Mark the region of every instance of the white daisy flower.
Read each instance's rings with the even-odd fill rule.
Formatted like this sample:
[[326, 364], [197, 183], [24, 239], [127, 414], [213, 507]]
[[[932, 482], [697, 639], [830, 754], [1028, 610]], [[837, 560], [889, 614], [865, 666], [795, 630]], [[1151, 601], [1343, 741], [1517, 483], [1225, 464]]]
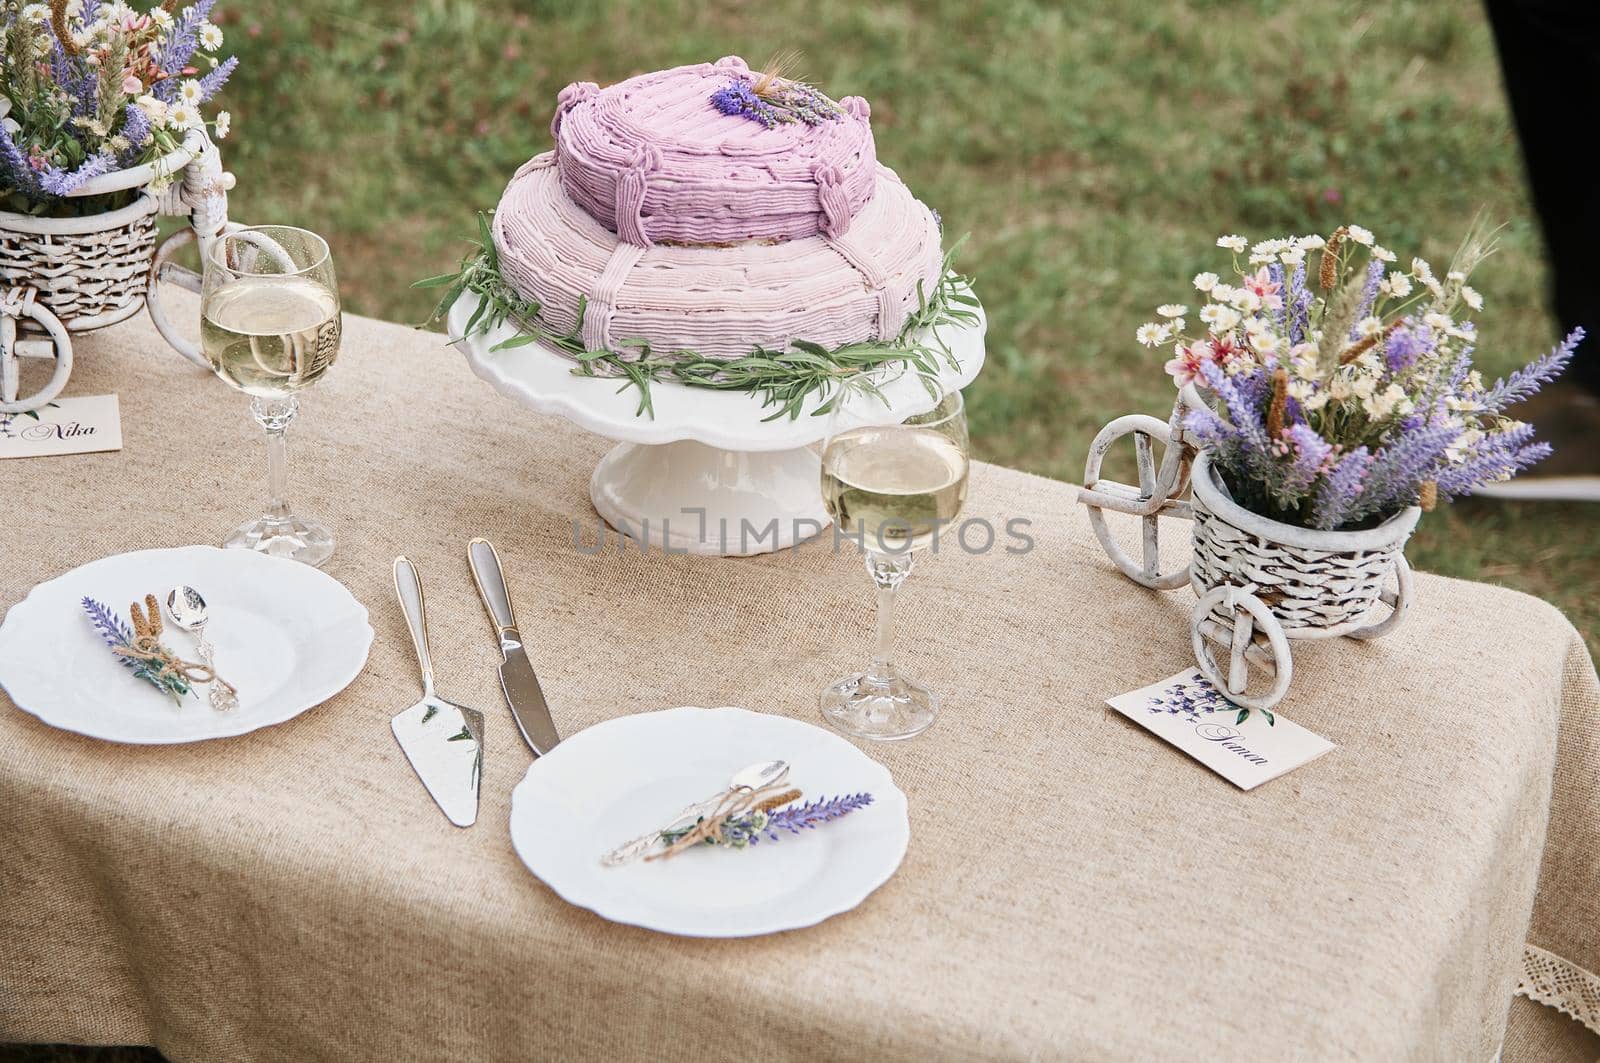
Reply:
[[178, 89], [178, 96], [183, 102], [196, 107], [202, 102], [203, 90], [197, 79], [190, 78], [182, 81]]
[[1371, 246], [1375, 240], [1372, 232], [1358, 225], [1349, 225], [1347, 229], [1347, 236], [1351, 241], [1364, 246]]
[[1229, 301], [1233, 306], [1245, 313], [1253, 313], [1262, 307], [1262, 298], [1254, 292], [1247, 289], [1240, 288], [1232, 291]]
[[178, 130], [185, 130], [195, 128], [201, 125], [203, 121], [197, 108], [189, 104], [180, 102], [171, 107], [167, 113], [167, 125], [171, 128]]
[[1180, 317], [1169, 320], [1168, 324], [1174, 334], [1177, 335], [1182, 334], [1185, 328], [1186, 322], [1185, 318]]
[[203, 22], [196, 33], [202, 49], [209, 51], [217, 51], [223, 46], [224, 38], [222, 30], [211, 22]]
[[1464, 282], [1466, 278], [1466, 274], [1460, 271], [1451, 270], [1446, 274], [1446, 281], [1451, 283], [1458, 284]]
[[1375, 316], [1367, 316], [1356, 323], [1355, 329], [1359, 336], [1363, 338], [1374, 335], [1382, 329], [1382, 322]]
[[148, 16], [153, 24], [162, 29], [170, 28], [173, 21], [173, 17], [170, 12], [163, 8], [158, 6], [149, 11]]
[[1396, 261], [1396, 254], [1383, 246], [1374, 244], [1371, 249], [1371, 256], [1375, 259], [1387, 263], [1392, 263]]
[[1453, 327], [1453, 322], [1449, 317], [1436, 311], [1424, 314], [1423, 319], [1425, 324], [1434, 329], [1447, 332]]
[[1152, 322], [1148, 322], [1140, 326], [1136, 331], [1136, 340], [1142, 345], [1152, 348], [1165, 343], [1170, 337], [1170, 332], [1167, 326]]
[[1281, 262], [1286, 266], [1293, 268], [1299, 265], [1304, 261], [1305, 255], [1305, 251], [1298, 247], [1294, 247], [1281, 253], [1279, 257]]
[[1389, 286], [1390, 294], [1402, 298], [1410, 294], [1414, 288], [1409, 275], [1396, 271], [1391, 271], [1386, 278], [1386, 282]]
[[1237, 235], [1225, 235], [1217, 239], [1216, 246], [1237, 253], [1244, 252], [1248, 244], [1244, 237]]
[[1219, 279], [1217, 274], [1210, 272], [1203, 272], [1196, 275], [1193, 279], [1193, 284], [1196, 289], [1201, 292], [1210, 292], [1217, 284]]
[[38, 3], [32, 3], [23, 7], [20, 16], [21, 20], [43, 23], [47, 23], [50, 18], [50, 11], [47, 5]]
[[1462, 286], [1460, 293], [1463, 300], [1473, 311], [1482, 311], [1484, 304], [1481, 294], [1474, 289], [1468, 286]]
[[1252, 336], [1252, 345], [1259, 354], [1275, 354], [1280, 348], [1280, 340], [1275, 334], [1269, 331], [1264, 331]]
[[1231, 286], [1219, 283], [1212, 287], [1210, 291], [1210, 296], [1213, 301], [1220, 302], [1229, 302], [1232, 298], [1235, 289]]
[[226, 138], [231, 128], [231, 113], [225, 110], [218, 112], [214, 125], [214, 134], [216, 139], [220, 140]]
[[1325, 246], [1325, 242], [1324, 238], [1316, 234], [1302, 236], [1296, 240], [1296, 245], [1300, 250], [1305, 251], [1320, 249]]
[[1234, 310], [1229, 307], [1217, 304], [1211, 304], [1201, 310], [1200, 316], [1202, 321], [1209, 326], [1214, 333], [1220, 334], [1228, 332], [1235, 328], [1240, 322], [1240, 315]]
[[1157, 312], [1160, 316], [1168, 318], [1179, 318], [1187, 312], [1187, 306], [1180, 304], [1163, 304], [1157, 308]]
[[1424, 286], [1436, 297], [1443, 297], [1444, 293], [1444, 286], [1432, 275], [1422, 278]]
[[1414, 257], [1411, 264], [1411, 272], [1419, 279], [1425, 280], [1432, 277], [1433, 273], [1431, 267], [1427, 261], [1420, 258]]

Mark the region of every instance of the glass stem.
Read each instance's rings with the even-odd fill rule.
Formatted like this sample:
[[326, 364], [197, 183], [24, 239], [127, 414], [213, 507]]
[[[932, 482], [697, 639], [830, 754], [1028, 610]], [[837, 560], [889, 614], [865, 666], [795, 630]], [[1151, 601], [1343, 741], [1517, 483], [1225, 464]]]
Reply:
[[896, 606], [897, 590], [910, 573], [914, 562], [913, 555], [907, 553], [888, 555], [867, 553], [866, 566], [877, 588], [877, 615], [873, 657], [866, 677], [874, 683], [886, 684], [896, 676], [892, 662], [895, 638]]
[[287, 518], [290, 514], [287, 498], [287, 470], [288, 462], [286, 440], [287, 429], [297, 414], [298, 402], [296, 398], [265, 399], [258, 397], [253, 399], [251, 409], [255, 418], [267, 434], [269, 502], [265, 515], [271, 518]]

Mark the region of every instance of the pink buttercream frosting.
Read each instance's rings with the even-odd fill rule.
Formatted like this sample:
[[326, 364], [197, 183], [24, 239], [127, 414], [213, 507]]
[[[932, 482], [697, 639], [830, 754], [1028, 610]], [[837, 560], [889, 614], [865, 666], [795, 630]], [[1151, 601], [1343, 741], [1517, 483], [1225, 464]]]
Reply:
[[769, 127], [740, 116], [723, 114], [710, 102], [713, 94], [734, 79], [754, 77], [742, 59], [731, 58], [644, 74], [602, 89], [585, 81], [563, 88], [552, 124], [561, 183], [572, 201], [627, 243], [648, 247], [658, 242], [700, 244], [845, 235], [878, 186], [876, 157], [867, 102], [855, 96], [839, 101], [845, 114], [814, 126], [798, 122]]
[[[729, 246], [642, 245], [627, 240], [570, 194], [565, 158], [551, 152], [531, 160], [513, 178], [495, 212], [493, 228], [503, 276], [522, 295], [537, 302], [546, 326], [565, 332], [577, 325], [579, 298], [586, 300], [581, 335], [588, 350], [613, 349], [630, 340], [647, 340], [660, 355], [684, 349], [705, 357], [731, 359], [747, 355], [755, 348], [784, 349], [796, 338], [830, 347], [869, 340], [894, 338], [918, 303], [918, 284], [930, 294], [940, 279], [942, 255], [938, 225], [928, 208], [916, 200], [889, 168], [872, 165], [873, 186], [842, 234], [818, 233], [786, 240], [756, 239]], [[766, 196], [786, 202], [774, 187], [746, 198], [755, 225], [770, 219], [756, 211]], [[664, 168], [669, 149], [657, 142], [628, 150], [660, 149]], [[703, 245], [708, 239], [703, 229], [684, 229]], [[575, 111], [559, 123], [565, 131]], [[715, 230], [726, 237], [734, 226]]]

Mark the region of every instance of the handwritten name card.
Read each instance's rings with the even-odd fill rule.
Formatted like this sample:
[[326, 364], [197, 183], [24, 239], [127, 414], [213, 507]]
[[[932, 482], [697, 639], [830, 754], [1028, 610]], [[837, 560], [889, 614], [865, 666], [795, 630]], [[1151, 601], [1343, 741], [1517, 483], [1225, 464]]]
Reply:
[[0, 414], [0, 459], [49, 456], [120, 450], [122, 446], [119, 403], [116, 395], [63, 397], [34, 412], [10, 415]]
[[1243, 722], [1236, 722], [1240, 710], [1194, 668], [1107, 701], [1112, 708], [1246, 791], [1306, 764], [1335, 748], [1332, 743], [1275, 712], [1275, 723], [1270, 725], [1265, 713], [1253, 710]]

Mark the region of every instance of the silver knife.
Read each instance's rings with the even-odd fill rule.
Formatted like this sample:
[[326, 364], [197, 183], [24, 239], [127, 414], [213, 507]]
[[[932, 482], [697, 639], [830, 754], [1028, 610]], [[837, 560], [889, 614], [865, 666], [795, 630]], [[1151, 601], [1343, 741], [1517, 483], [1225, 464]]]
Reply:
[[559, 743], [560, 739], [534, 670], [528, 658], [516, 625], [514, 613], [498, 556], [492, 544], [484, 538], [474, 538], [469, 542], [468, 557], [476, 585], [498, 637], [503, 657], [500, 673], [503, 694], [523, 737], [537, 755], [546, 754]]

